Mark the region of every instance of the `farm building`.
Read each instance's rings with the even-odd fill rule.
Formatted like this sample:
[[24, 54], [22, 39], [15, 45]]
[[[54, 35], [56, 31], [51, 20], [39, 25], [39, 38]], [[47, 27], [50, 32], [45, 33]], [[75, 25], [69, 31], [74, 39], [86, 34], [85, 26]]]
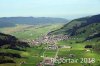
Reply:
[[54, 58], [52, 58], [46, 57], [43, 62], [44, 65], [47, 65], [54, 66]]
[[58, 46], [56, 45], [49, 45], [44, 49], [50, 50], [54, 50], [58, 49]]
[[65, 48], [69, 49], [73, 47], [69, 46], [63, 45], [59, 47], [61, 48]]

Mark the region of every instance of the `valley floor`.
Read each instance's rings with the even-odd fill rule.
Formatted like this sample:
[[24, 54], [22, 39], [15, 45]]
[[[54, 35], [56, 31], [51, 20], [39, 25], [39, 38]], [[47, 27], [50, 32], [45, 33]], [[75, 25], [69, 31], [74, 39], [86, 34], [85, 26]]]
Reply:
[[[55, 43], [54, 46], [50, 46], [50, 44], [42, 44], [38, 46], [31, 46], [30, 48], [26, 48], [26, 51], [21, 51], [9, 49], [6, 49], [0, 48], [0, 52], [6, 52], [17, 53], [21, 55], [23, 57], [21, 58], [16, 58], [12, 59], [17, 63], [9, 64], [11, 63], [4, 64], [0, 64], [0, 66], [9, 66], [7, 65], [12, 66], [32, 66], [41, 65], [41, 64], [45, 65], [45, 66], [49, 64], [49, 65], [56, 64], [53, 66], [100, 66], [100, 53], [98, 53], [92, 49], [90, 48], [85, 48], [85, 46], [89, 44], [93, 45], [97, 43], [100, 43], [100, 42], [93, 41], [79, 42], [77, 41], [81, 41], [82, 37], [81, 39], [79, 38], [80, 39], [74, 38], [76, 39], [72, 39], [62, 40]], [[10, 34], [15, 36], [20, 39], [26, 41], [31, 41], [37, 39], [42, 36], [47, 35], [48, 32], [58, 29], [63, 25], [59, 24], [56, 24], [54, 25], [38, 26], [26, 26], [24, 25], [21, 30], [21, 26], [19, 31], [18, 25], [15, 32], [15, 27], [10, 29], [9, 27], [8, 29], [6, 28], [2, 28], [5, 29], [5, 30], [4, 32], [1, 28], [0, 31], [1, 29], [4, 33], [6, 30], [6, 29], [9, 31], [5, 33], [10, 33]], [[59, 63], [52, 63], [51, 60], [52, 59], [57, 62], [60, 58], [69, 59], [69, 58], [72, 59], [78, 59], [80, 60], [76, 63], [68, 63], [70, 62], [64, 63], [60, 60]], [[51, 49], [46, 49], [47, 47]]]

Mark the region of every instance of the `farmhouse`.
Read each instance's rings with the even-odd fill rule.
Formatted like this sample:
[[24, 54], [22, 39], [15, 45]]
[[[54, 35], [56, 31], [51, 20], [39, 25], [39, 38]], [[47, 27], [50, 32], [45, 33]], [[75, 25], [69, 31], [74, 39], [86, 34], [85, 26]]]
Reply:
[[56, 45], [49, 45], [45, 48], [48, 50], [54, 50], [58, 49], [58, 46]]
[[52, 58], [46, 57], [43, 62], [44, 65], [47, 65], [54, 66], [54, 58]]
[[61, 48], [69, 48], [70, 50], [71, 46], [65, 46], [65, 45]]
[[73, 47], [70, 46], [62, 45], [58, 47], [61, 48], [66, 48], [69, 49]]

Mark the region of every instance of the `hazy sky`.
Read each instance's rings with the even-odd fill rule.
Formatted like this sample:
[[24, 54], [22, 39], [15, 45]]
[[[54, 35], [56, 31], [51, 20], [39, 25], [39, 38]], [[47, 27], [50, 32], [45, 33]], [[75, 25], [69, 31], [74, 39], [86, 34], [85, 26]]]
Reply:
[[76, 18], [82, 16], [92, 15], [96, 14], [100, 14], [100, 0], [0, 0], [0, 17], [5, 17], [20, 16], [27, 16], [42, 17], [59, 17], [72, 18]]

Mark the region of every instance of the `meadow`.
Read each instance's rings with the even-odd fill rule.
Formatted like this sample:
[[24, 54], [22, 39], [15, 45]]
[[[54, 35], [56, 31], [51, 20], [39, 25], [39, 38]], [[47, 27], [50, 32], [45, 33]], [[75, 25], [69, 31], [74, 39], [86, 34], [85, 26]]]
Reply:
[[[93, 49], [89, 48], [85, 48], [86, 45], [91, 45], [89, 44], [94, 45], [94, 43], [98, 43], [94, 41], [87, 42], [89, 41], [78, 43], [75, 42], [77, 41], [81, 41], [78, 39], [79, 40], [73, 39], [74, 40], [70, 39], [68, 40], [66, 40], [58, 42], [58, 45], [64, 45], [73, 47], [69, 49], [67, 48], [68, 49], [65, 48], [61, 48], [58, 54], [59, 57], [66, 57], [68, 59], [70, 54], [73, 54], [75, 56], [72, 58], [76, 59], [74, 58], [78, 59], [83, 58], [94, 58], [95, 59], [95, 63], [85, 63], [87, 62], [80, 63], [81, 59], [78, 63], [64, 63], [63, 65], [63, 63], [57, 66], [68, 66], [66, 65], [70, 66], [85, 66], [83, 65], [88, 66], [99, 66], [100, 64], [100, 54], [94, 51]], [[85, 51], [88, 50], [90, 51]], [[86, 61], [86, 60], [85, 59], [85, 61]], [[73, 64], [74, 64], [75, 65], [73, 65]]]
[[[87, 49], [84, 47], [89, 44], [93, 45], [97, 43], [95, 40], [93, 41], [79, 42], [79, 43], [76, 41], [80, 41], [83, 39], [67, 39], [69, 40], [65, 40], [57, 42], [57, 46], [70, 46], [73, 48], [59, 48], [59, 50], [57, 56], [60, 57], [66, 57], [66, 59], [69, 58], [70, 54], [72, 54], [75, 56], [72, 58], [76, 59], [75, 58], [79, 59], [80, 58], [93, 58], [97, 59], [95, 61], [95, 63], [90, 63], [92, 64], [88, 63], [64, 63], [54, 65], [56, 66], [100, 66], [100, 54], [89, 48]], [[43, 60], [43, 56], [46, 57], [55, 57], [55, 55], [57, 51], [58, 50], [48, 50], [44, 49], [46, 45], [42, 44], [44, 45], [39, 46], [35, 46], [34, 48], [34, 46], [29, 48], [26, 48], [26, 51], [21, 51], [9, 49], [6, 49], [0, 48], [0, 52], [16, 53], [21, 55], [23, 57], [21, 58], [16, 58], [12, 59], [17, 63], [12, 64], [8, 63], [10, 64], [0, 64], [0, 66], [9, 66], [7, 65], [12, 66], [35, 66], [40, 62]], [[35, 26], [29, 25], [18, 25], [15, 27], [4, 28], [0, 29], [1, 32], [13, 35], [20, 39], [25, 40], [32, 40], [40, 37], [45, 35], [51, 31], [58, 29], [64, 25], [60, 24], [53, 24], [51, 25], [39, 25]], [[90, 50], [91, 51], [86, 51], [86, 50]]]
[[[26, 39], [24, 40], [29, 39], [30, 40], [38, 38], [45, 35], [51, 31], [55, 30], [61, 27], [63, 25], [61, 24], [62, 25], [58, 24], [52, 24], [48, 25], [39, 25], [28, 28], [22, 29], [22, 30], [11, 33], [11, 35], [13, 35], [20, 39]], [[21, 28], [20, 27], [20, 29], [21, 29]], [[19, 30], [19, 29], [18, 28], [18, 30]]]
[[[0, 28], [0, 32], [8, 34], [10, 34], [17, 37], [18, 39], [25, 40], [31, 40], [36, 39], [47, 34], [49, 32], [53, 30], [55, 30], [61, 27], [63, 25], [61, 24], [52, 24], [48, 25], [34, 25], [36, 26], [28, 25], [18, 25], [15, 27]], [[22, 56], [22, 58], [15, 58], [11, 60], [13, 60], [17, 63], [15, 64], [16, 63], [12, 64], [8, 63], [10, 64], [0, 64], [0, 66], [8, 66], [6, 65], [15, 66], [34, 66], [38, 64], [39, 62], [43, 60], [43, 56], [42, 58], [41, 55], [42, 57], [44, 52], [46, 53], [44, 55], [47, 56], [53, 56], [56, 51], [55, 52], [49, 51], [49, 52], [44, 50], [43, 48], [45, 47], [43, 44], [42, 46], [36, 47], [26, 48], [26, 51], [17, 51], [19, 50], [6, 49], [0, 48], [0, 52], [14, 53], [18, 54]], [[26, 64], [23, 63], [24, 61], [25, 63]], [[52, 53], [54, 54], [51, 54]]]

